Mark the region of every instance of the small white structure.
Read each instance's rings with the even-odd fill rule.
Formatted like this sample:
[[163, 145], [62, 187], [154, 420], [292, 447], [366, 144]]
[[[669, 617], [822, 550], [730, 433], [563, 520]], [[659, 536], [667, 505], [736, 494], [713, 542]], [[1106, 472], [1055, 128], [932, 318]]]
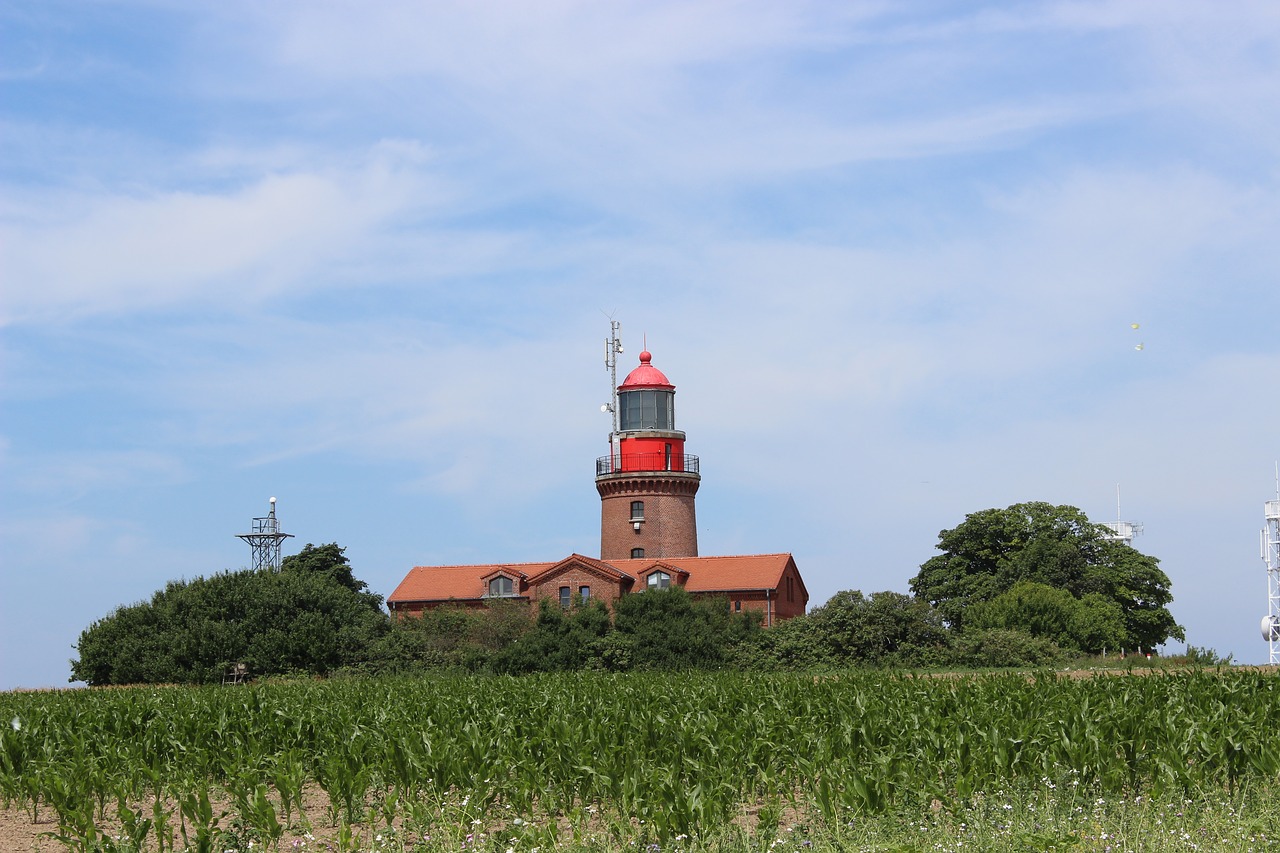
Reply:
[[1280, 664], [1280, 472], [1277, 474], [1277, 499], [1266, 502], [1264, 511], [1266, 526], [1261, 532], [1261, 556], [1267, 566], [1268, 584], [1268, 613], [1262, 620], [1261, 628], [1263, 637], [1269, 644], [1269, 664]]
[[1117, 520], [1113, 522], [1101, 522], [1101, 526], [1105, 527], [1112, 532], [1104, 538], [1131, 546], [1135, 536], [1143, 532], [1143, 524], [1136, 522], [1123, 521], [1120, 500], [1120, 487], [1117, 483], [1116, 491]]

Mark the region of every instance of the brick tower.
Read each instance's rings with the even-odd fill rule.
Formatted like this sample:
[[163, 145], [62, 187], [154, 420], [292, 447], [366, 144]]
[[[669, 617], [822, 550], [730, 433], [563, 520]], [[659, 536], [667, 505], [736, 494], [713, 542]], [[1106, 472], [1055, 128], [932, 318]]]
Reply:
[[616, 413], [615, 432], [610, 435], [611, 454], [597, 459], [596, 486], [602, 500], [601, 531], [601, 559], [606, 561], [633, 558], [674, 558], [698, 556], [694, 497], [700, 485], [699, 458], [684, 453], [685, 433], [675, 429], [674, 410], [674, 387], [660, 370], [652, 366], [649, 351], [640, 353], [640, 363], [618, 387], [613, 405]]

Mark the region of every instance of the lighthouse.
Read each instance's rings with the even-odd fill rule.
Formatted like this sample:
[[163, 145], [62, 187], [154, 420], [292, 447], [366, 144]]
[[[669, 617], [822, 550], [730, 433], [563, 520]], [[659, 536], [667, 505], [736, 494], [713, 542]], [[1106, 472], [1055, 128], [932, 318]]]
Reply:
[[655, 365], [646, 345], [635, 368], [618, 385], [619, 323], [611, 318], [611, 336], [605, 340], [605, 366], [610, 374], [611, 398], [600, 409], [612, 416], [608, 455], [596, 459], [596, 485], [601, 501], [600, 559], [575, 552], [551, 562], [507, 562], [478, 565], [415, 565], [386, 601], [396, 619], [443, 606], [489, 608], [496, 601], [553, 602], [566, 609], [587, 601], [600, 601], [611, 609], [625, 596], [680, 586], [694, 597], [713, 598], [727, 604], [731, 612], [758, 611], [764, 626], [805, 614], [809, 595], [790, 552], [733, 556], [698, 556], [695, 498], [700, 484], [699, 458], [685, 453], [685, 434], [676, 428], [673, 384]]
[[675, 428], [674, 386], [652, 362], [652, 354], [646, 350], [640, 353], [640, 362], [617, 388], [613, 404], [615, 429], [610, 435], [610, 454], [596, 460], [596, 487], [601, 499], [601, 560], [698, 557], [695, 499], [700, 483], [699, 458], [685, 453], [685, 433]]

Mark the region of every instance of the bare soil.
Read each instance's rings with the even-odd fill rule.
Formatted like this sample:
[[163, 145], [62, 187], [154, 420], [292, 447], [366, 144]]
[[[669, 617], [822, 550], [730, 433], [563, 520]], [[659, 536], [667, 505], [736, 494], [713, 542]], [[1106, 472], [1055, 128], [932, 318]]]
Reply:
[[[38, 810], [38, 820], [33, 820], [30, 811], [11, 805], [0, 809], [0, 853], [62, 853], [66, 848], [54, 837], [59, 829], [56, 814], [50, 806], [42, 805]], [[300, 842], [296, 849], [307, 850], [324, 850], [326, 844], [334, 844], [337, 832], [329, 820], [329, 801], [324, 792], [315, 786], [308, 786], [303, 793], [303, 820], [295, 811], [292, 825], [282, 837], [279, 850], [295, 849], [294, 841]], [[119, 822], [113, 818], [113, 807], [108, 805], [106, 819], [100, 824], [100, 831], [109, 835], [117, 835], [121, 829]], [[224, 812], [231, 815], [232, 809], [229, 799], [213, 802], [214, 813]], [[181, 844], [176, 807], [170, 804], [174, 812], [174, 833], [177, 843]], [[151, 802], [135, 805], [134, 809], [145, 805], [144, 813], [150, 813]], [[221, 828], [229, 828], [230, 816], [221, 820]]]

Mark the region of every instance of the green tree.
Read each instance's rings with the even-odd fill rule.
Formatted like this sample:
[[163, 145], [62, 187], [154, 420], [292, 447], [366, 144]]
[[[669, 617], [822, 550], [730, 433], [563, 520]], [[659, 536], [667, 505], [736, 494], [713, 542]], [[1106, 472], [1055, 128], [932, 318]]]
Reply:
[[973, 668], [1040, 666], [1050, 665], [1062, 658], [1062, 653], [1058, 646], [1046, 638], [1032, 636], [1024, 631], [1004, 629], [978, 629], [974, 628], [957, 637], [951, 655], [951, 664]]
[[378, 596], [362, 591], [366, 585], [354, 579], [339, 548], [334, 544], [326, 562], [312, 552], [304, 564], [317, 567], [303, 570], [297, 562], [279, 572], [239, 571], [169, 583], [146, 601], [121, 607], [83, 630], [77, 644], [79, 658], [71, 662], [72, 678], [92, 685], [142, 683], [217, 683], [231, 663], [246, 662], [252, 674], [324, 673], [363, 661], [388, 625]]
[[1031, 636], [1047, 639], [1062, 648], [1093, 653], [1120, 648], [1126, 635], [1124, 616], [1118, 604], [1098, 593], [1091, 593], [1079, 600], [1068, 590], [1033, 581], [1018, 581], [1010, 589], [988, 602], [978, 602], [971, 605], [966, 615], [966, 629], [1001, 629], [1021, 631]]
[[912, 593], [936, 607], [950, 628], [964, 630], [972, 604], [992, 601], [1021, 581], [1032, 581], [1069, 592], [1076, 600], [1095, 595], [1118, 606], [1123, 618], [1123, 646], [1152, 648], [1172, 638], [1183, 639], [1185, 634], [1166, 607], [1172, 600], [1169, 578], [1159, 569], [1157, 560], [1107, 536], [1107, 528], [1091, 523], [1082, 511], [1074, 507], [1032, 502], [972, 513], [957, 527], [940, 532], [938, 548], [942, 553], [925, 562], [910, 583]]
[[[280, 567], [281, 573], [307, 573], [324, 576], [354, 592], [360, 593], [367, 592], [367, 584], [355, 577], [344, 549], [335, 543], [318, 546], [308, 543], [299, 553], [284, 558]], [[380, 607], [381, 603], [380, 597], [375, 604]]]
[[938, 662], [950, 643], [950, 639], [939, 614], [925, 602], [901, 593], [886, 591], [873, 593], [868, 597], [858, 590], [840, 591], [806, 617], [811, 622], [821, 655], [827, 662], [837, 665], [859, 664], [876, 665], [913, 665]]
[[494, 656], [494, 668], [501, 672], [516, 674], [535, 672], [575, 670], [589, 668], [600, 655], [600, 643], [612, 630], [608, 609], [600, 600], [591, 600], [567, 610], [549, 598], [539, 601], [537, 617], [533, 629], [515, 639]]
[[760, 618], [732, 648], [733, 653], [732, 666], [736, 669], [755, 671], [794, 671], [826, 666], [829, 662], [811, 614], [779, 621], [767, 629], [760, 629]]
[[650, 590], [621, 597], [615, 604], [615, 629], [627, 645], [631, 667], [638, 669], [713, 669], [725, 664], [731, 646], [737, 637], [749, 630], [747, 618], [730, 614], [727, 600], [720, 598], [695, 598], [682, 587], [673, 586], [665, 590]]

